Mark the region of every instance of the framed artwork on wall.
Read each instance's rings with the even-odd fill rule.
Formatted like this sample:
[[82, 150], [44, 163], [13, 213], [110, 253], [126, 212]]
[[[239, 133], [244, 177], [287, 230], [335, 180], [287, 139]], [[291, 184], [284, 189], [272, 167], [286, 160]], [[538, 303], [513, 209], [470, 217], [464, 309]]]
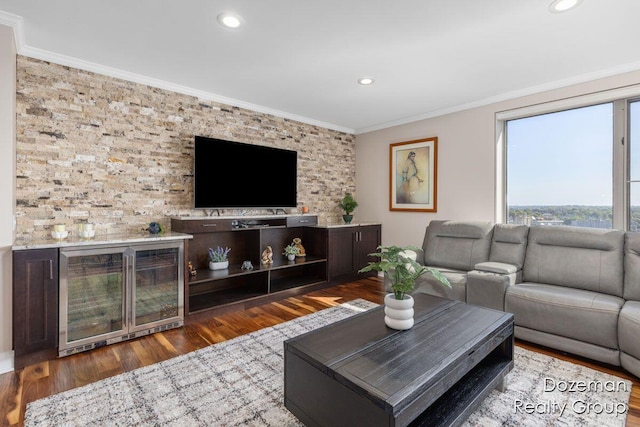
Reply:
[[437, 136], [423, 139], [390, 144], [390, 211], [396, 211], [437, 212]]

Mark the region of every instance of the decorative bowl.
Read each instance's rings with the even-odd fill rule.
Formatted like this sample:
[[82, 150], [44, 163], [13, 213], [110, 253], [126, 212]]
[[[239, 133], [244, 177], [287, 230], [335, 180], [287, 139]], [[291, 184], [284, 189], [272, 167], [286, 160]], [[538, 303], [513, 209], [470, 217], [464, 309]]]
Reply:
[[79, 230], [79, 236], [82, 238], [93, 238], [95, 235], [95, 230]]
[[62, 232], [51, 231], [51, 236], [55, 239], [65, 239], [68, 235], [68, 231], [60, 231]]

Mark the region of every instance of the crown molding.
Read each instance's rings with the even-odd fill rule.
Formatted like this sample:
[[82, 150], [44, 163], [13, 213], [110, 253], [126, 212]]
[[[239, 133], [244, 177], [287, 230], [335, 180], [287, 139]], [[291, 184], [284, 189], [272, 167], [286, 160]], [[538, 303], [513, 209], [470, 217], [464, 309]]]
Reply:
[[158, 79], [114, 68], [45, 50], [29, 46], [25, 43], [24, 32], [24, 21], [22, 17], [2, 11], [0, 11], [0, 25], [5, 25], [13, 28], [16, 45], [16, 51], [20, 55], [75, 68], [107, 76], [125, 80], [195, 97], [202, 100], [211, 101], [299, 122], [349, 134], [354, 134], [354, 129], [321, 121], [295, 114], [227, 97]]
[[366, 133], [437, 117], [466, 110], [485, 106], [526, 96], [538, 94], [544, 92], [563, 88], [604, 78], [640, 70], [640, 61], [599, 71], [588, 73], [573, 77], [506, 93], [476, 101], [430, 112], [415, 116], [412, 116], [363, 128], [356, 129], [354, 134], [359, 135]]

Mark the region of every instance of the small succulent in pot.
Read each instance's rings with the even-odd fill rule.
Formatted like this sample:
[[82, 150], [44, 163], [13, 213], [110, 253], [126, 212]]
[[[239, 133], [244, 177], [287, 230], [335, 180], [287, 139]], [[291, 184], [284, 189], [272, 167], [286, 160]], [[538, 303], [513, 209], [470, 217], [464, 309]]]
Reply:
[[300, 253], [300, 249], [299, 248], [295, 243], [292, 243], [284, 247], [283, 255], [286, 255], [289, 260], [292, 260], [296, 258], [294, 257]]
[[217, 245], [216, 249], [209, 248], [208, 250], [209, 256], [209, 261], [212, 262], [223, 262], [228, 260], [228, 253], [229, 253], [231, 249], [227, 247], [223, 248]]

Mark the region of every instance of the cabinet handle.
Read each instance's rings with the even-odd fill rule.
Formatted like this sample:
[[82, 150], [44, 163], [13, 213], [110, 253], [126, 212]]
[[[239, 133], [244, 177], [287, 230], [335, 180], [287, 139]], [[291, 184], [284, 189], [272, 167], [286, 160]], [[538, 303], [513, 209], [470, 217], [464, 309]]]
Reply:
[[54, 278], [53, 273], [53, 260], [49, 260], [50, 279], [51, 280], [55, 279]]
[[202, 224], [203, 227], [215, 227], [218, 225], [216, 224]]
[[299, 220], [299, 223], [307, 223], [310, 221], [308, 220]]

